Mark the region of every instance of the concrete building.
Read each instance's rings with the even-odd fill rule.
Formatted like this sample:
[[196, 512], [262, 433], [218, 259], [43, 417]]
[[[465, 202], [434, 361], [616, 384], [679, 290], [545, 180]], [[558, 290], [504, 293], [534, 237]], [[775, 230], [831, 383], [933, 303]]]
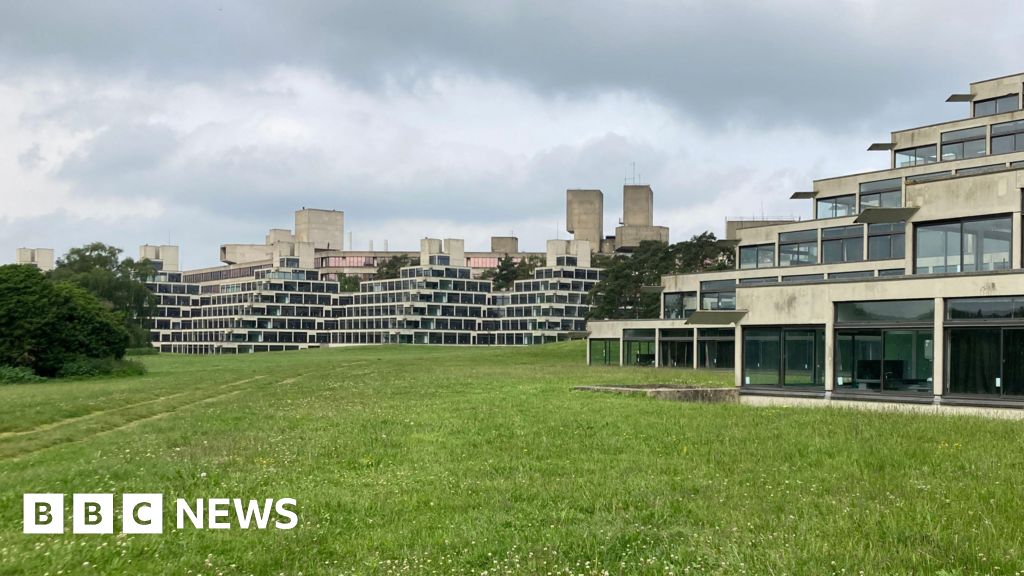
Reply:
[[179, 247], [171, 245], [142, 245], [139, 254], [140, 259], [148, 259], [154, 266], [157, 271], [179, 271]]
[[603, 236], [603, 192], [596, 190], [569, 189], [566, 196], [567, 231], [572, 234], [575, 240], [588, 242], [594, 251], [606, 254], [631, 252], [644, 241], [652, 241], [669, 242], [669, 228], [653, 225], [653, 189], [648, 185], [625, 185], [623, 189], [623, 214], [614, 236]]
[[54, 250], [50, 248], [17, 248], [15, 263], [33, 265], [43, 272], [53, 270], [55, 265]]
[[[183, 272], [161, 270], [146, 283], [157, 296], [158, 305], [151, 332], [153, 345], [166, 352], [198, 354], [220, 354], [291, 350], [332, 345], [375, 344], [527, 345], [583, 336], [591, 286], [599, 280], [602, 272], [590, 267], [591, 248], [589, 242], [558, 240], [548, 242], [547, 266], [535, 270], [534, 279], [517, 281], [510, 292], [494, 292], [491, 281], [477, 279], [469, 269], [463, 239], [422, 239], [418, 265], [401, 268], [399, 278], [363, 281], [357, 293], [340, 293], [337, 281], [305, 265], [313, 260], [313, 243], [277, 241], [272, 247], [273, 259]], [[149, 246], [141, 248], [143, 253], [156, 255]]]
[[793, 193], [793, 199], [814, 202], [813, 221], [748, 223], [729, 230], [738, 252], [736, 270], [663, 277], [661, 318], [656, 320], [589, 322], [588, 362], [731, 369], [741, 394], [948, 404], [1024, 406], [1024, 280], [1021, 212], [1024, 189], [1024, 73], [971, 84], [968, 93], [952, 95], [949, 101], [967, 103], [967, 118], [893, 132], [889, 141], [868, 148], [888, 154], [887, 169], [818, 180], [810, 191]]

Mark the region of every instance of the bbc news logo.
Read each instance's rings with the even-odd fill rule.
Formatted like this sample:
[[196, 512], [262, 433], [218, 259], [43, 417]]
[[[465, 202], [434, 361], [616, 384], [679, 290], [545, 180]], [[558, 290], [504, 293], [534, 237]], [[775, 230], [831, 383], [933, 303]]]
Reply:
[[[292, 498], [253, 500], [218, 498], [188, 500], [179, 498], [174, 501], [176, 527], [180, 530], [190, 526], [197, 529], [266, 529], [270, 527], [282, 530], [290, 530], [298, 524], [298, 517], [295, 511], [296, 501]], [[71, 532], [75, 534], [113, 534], [115, 526], [115, 499], [113, 494], [72, 494], [71, 503]], [[58, 493], [31, 493], [23, 495], [23, 533], [28, 534], [60, 534], [65, 532], [65, 495]], [[163, 532], [164, 523], [163, 494], [122, 494], [120, 501], [121, 519], [121, 532], [127, 534], [159, 534]]]

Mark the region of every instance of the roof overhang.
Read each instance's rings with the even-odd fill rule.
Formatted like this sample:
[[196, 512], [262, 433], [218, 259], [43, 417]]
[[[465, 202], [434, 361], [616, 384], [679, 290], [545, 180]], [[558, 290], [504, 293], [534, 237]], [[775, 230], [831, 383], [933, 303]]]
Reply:
[[894, 150], [896, 145], [890, 142], [885, 142], [881, 143], [873, 143], [868, 147], [867, 151], [889, 151]]
[[964, 94], [951, 94], [946, 100], [946, 102], [972, 102], [976, 96], [973, 94]]
[[918, 211], [918, 207], [911, 207], [907, 208], [866, 208], [854, 221], [854, 223], [863, 224], [870, 224], [893, 223], [906, 221]]
[[799, 191], [793, 193], [790, 198], [795, 200], [798, 199], [808, 199], [815, 198], [817, 193], [816, 191]]
[[747, 310], [737, 310], [733, 311], [727, 310], [711, 310], [707, 311], [694, 311], [686, 321], [687, 325], [698, 325], [729, 326], [734, 325], [747, 314]]

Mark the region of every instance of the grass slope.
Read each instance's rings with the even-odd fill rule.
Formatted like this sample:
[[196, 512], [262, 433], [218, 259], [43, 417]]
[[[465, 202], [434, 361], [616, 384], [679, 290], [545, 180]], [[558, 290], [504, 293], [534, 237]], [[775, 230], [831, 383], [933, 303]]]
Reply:
[[[1024, 568], [1022, 424], [1018, 422], [816, 409], [773, 409], [728, 405], [694, 405], [571, 391], [575, 384], [731, 383], [731, 374], [584, 366], [579, 343], [515, 349], [372, 347], [234, 357], [146, 357], [150, 373], [143, 378], [0, 386], [0, 574], [156, 573], [181, 574], [602, 574], [716, 574], [1011, 574]], [[297, 498], [300, 526], [293, 530], [174, 530], [173, 512], [166, 513], [164, 535], [21, 535], [21, 495], [27, 492], [162, 492], [167, 497]]]

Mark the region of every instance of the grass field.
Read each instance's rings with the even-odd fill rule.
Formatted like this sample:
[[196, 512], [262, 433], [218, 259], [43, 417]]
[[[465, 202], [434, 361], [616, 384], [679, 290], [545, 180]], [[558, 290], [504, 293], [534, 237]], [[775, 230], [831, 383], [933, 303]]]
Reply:
[[[730, 385], [732, 374], [584, 366], [579, 343], [515, 349], [375, 347], [231, 357], [144, 357], [150, 373], [143, 378], [0, 386], [0, 574], [601, 574], [1015, 574], [1024, 569], [1024, 424], [1013, 421], [833, 410], [684, 404], [570, 390], [576, 384], [696, 383]], [[163, 535], [22, 535], [21, 497], [25, 492], [161, 492], [168, 511]], [[293, 530], [175, 530], [171, 499], [222, 497], [297, 499], [300, 525]]]

